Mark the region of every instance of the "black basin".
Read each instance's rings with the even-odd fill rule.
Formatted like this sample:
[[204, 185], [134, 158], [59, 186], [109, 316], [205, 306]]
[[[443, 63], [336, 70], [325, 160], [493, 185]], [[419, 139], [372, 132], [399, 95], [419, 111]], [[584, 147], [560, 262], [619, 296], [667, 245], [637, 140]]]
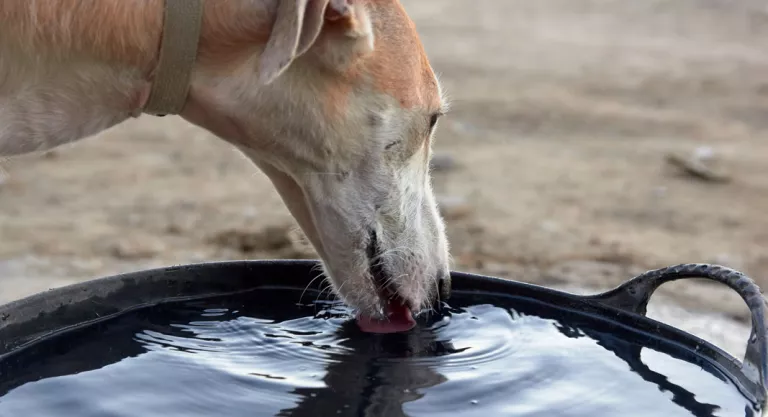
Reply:
[[[542, 305], [537, 310], [554, 319], [565, 317], [571, 322], [591, 321], [593, 329], [602, 328], [601, 345], [627, 364], [644, 380], [656, 385], [660, 391], [670, 392], [677, 402], [683, 402], [690, 393], [673, 384], [643, 362], [641, 354], [642, 347], [649, 347], [729, 379], [745, 399], [745, 416], [762, 415], [766, 402], [766, 379], [768, 375], [768, 347], [766, 335], [766, 301], [752, 280], [740, 273], [720, 266], [690, 264], [650, 271], [608, 292], [592, 296], [578, 296], [524, 283], [463, 273], [452, 273], [453, 293], [502, 295]], [[28, 382], [97, 369], [119, 361], [121, 353], [109, 350], [92, 352], [90, 364], [61, 364], [36, 368], [31, 376], [17, 377], [18, 370], [36, 365], [18, 357], [20, 353], [34, 349], [52, 338], [80, 329], [97, 325], [149, 307], [174, 302], [230, 296], [248, 291], [263, 291], [288, 287], [304, 288], [317, 274], [317, 263], [313, 261], [243, 261], [190, 265], [143, 271], [90, 281], [44, 292], [0, 307], [0, 416], [5, 393]], [[645, 317], [647, 303], [655, 290], [664, 283], [682, 278], [705, 278], [722, 283], [737, 291], [749, 306], [752, 317], [752, 331], [744, 360], [740, 361], [717, 347], [688, 333]], [[701, 408], [691, 408], [691, 415], [714, 415]], [[303, 415], [298, 412], [280, 415]], [[611, 333], [611, 338], [604, 337], [605, 332]], [[369, 395], [362, 392], [353, 395]]]

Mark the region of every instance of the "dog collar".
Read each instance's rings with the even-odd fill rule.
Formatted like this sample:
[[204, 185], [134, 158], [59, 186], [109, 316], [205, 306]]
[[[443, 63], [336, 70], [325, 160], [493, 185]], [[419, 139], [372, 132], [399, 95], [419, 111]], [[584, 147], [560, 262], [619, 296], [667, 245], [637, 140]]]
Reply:
[[157, 116], [174, 115], [181, 112], [188, 96], [192, 71], [197, 55], [198, 45], [201, 31], [204, 0], [164, 0], [164, 18], [161, 43], [157, 65], [154, 71], [154, 77], [147, 103], [144, 107], [143, 112]]

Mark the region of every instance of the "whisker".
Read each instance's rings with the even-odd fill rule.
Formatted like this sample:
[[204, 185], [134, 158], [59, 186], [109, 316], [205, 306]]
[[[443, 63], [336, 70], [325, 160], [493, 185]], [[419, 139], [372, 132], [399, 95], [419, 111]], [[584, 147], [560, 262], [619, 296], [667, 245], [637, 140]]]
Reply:
[[[327, 284], [327, 285], [320, 290], [315, 300], [314, 301], [315, 312], [317, 312], [317, 307], [319, 300], [322, 296], [324, 292], [332, 286], [333, 285], [329, 282]], [[327, 278], [322, 282], [325, 282], [329, 281]]]
[[313, 283], [319, 278], [323, 277], [324, 274], [321, 272], [311, 280], [304, 289], [301, 294], [299, 300], [299, 304], [301, 304], [303, 297], [304, 296], [306, 292], [312, 284]]
[[341, 290], [343, 287], [348, 281], [346, 281], [342, 283], [336, 291], [331, 293], [332, 295], [333, 301], [331, 302], [336, 302], [338, 298], [340, 295]]
[[[437, 274], [433, 274], [432, 278], [434, 282], [434, 290], [436, 291], [436, 295], [438, 306], [441, 302], [441, 300], [440, 287], [439, 280], [437, 276]], [[432, 305], [431, 309], [435, 309]]]
[[321, 295], [327, 292], [328, 294], [332, 294], [333, 288], [333, 284], [329, 281], [328, 285], [325, 287], [321, 293]]

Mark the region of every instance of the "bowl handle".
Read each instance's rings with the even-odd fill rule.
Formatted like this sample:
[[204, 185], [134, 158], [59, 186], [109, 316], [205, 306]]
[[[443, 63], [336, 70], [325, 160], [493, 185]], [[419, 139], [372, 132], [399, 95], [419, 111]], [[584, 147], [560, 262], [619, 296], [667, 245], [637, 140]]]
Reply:
[[758, 397], [765, 398], [768, 387], [768, 329], [767, 303], [759, 288], [752, 279], [737, 271], [723, 266], [706, 264], [682, 264], [646, 272], [607, 292], [584, 298], [610, 307], [645, 316], [650, 298], [658, 287], [668, 282], [690, 278], [700, 278], [712, 280], [726, 285], [738, 293], [747, 304], [751, 314], [751, 333], [741, 368], [745, 376], [762, 391]]

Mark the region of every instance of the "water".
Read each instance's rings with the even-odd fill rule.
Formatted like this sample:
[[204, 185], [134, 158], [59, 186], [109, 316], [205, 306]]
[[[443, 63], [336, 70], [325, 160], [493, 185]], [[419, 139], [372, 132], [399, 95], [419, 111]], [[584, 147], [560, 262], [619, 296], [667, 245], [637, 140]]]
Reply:
[[346, 307], [326, 301], [298, 305], [299, 290], [277, 289], [227, 297], [167, 304], [142, 310], [49, 339], [0, 361], [0, 417], [50, 417], [57, 416], [114, 417], [392, 416], [560, 416], [564, 417], [665, 416], [751, 416], [746, 400], [727, 379], [710, 367], [692, 364], [694, 357], [675, 357], [640, 345], [660, 347], [659, 342], [574, 313], [552, 318], [552, 307], [519, 299], [454, 293], [450, 309], [424, 320], [409, 334], [383, 335], [364, 334], [356, 328]]

